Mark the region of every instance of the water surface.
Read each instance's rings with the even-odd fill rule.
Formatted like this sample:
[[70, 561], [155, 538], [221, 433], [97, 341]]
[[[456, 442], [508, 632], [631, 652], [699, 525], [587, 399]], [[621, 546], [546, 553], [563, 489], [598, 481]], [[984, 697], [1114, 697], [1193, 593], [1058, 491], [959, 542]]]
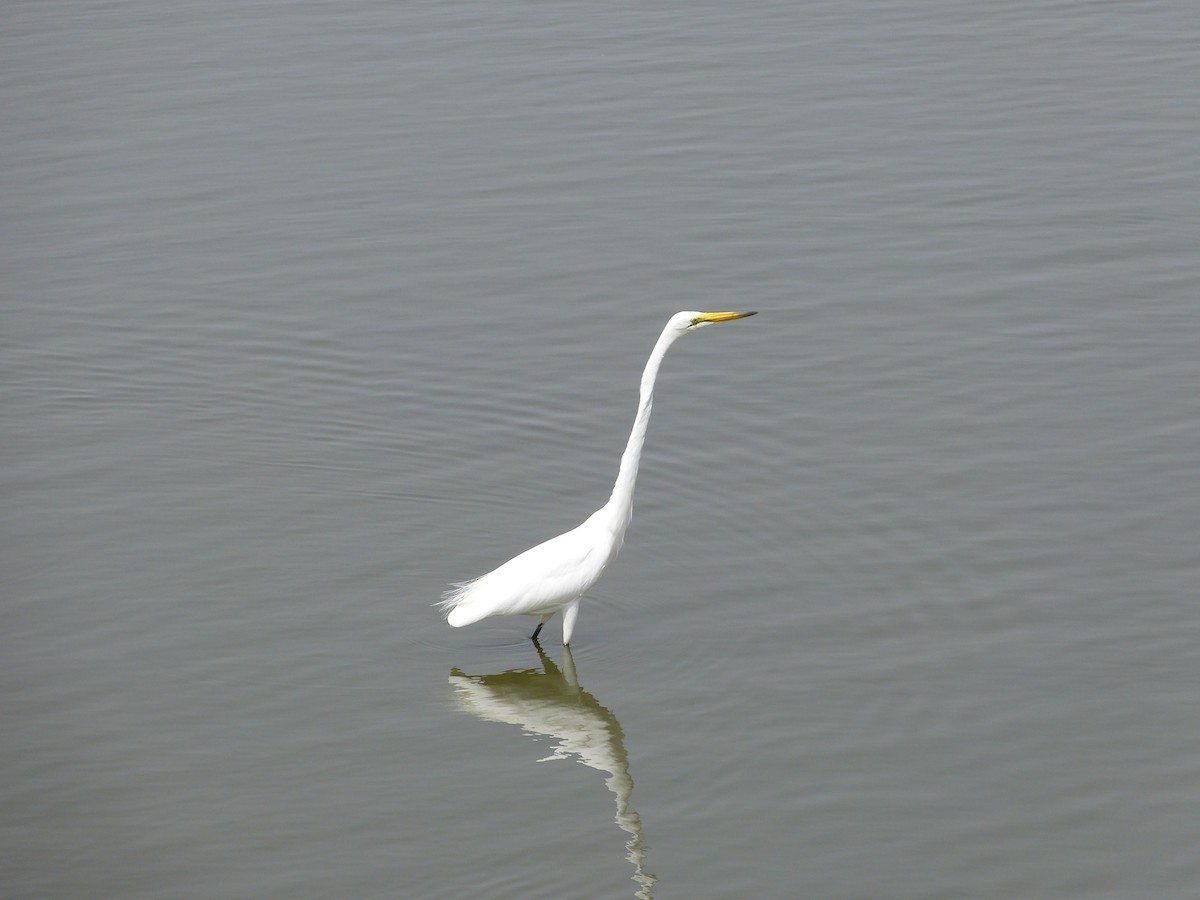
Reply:
[[[600, 8], [588, 3], [132, 3], [10, 5], [0, 46], [3, 123], [3, 601], [0, 605], [4, 895], [18, 897], [1194, 897], [1200, 803], [1198, 535], [1200, 531], [1199, 68], [1193, 4], [742, 3]], [[760, 316], [681, 340], [663, 366], [627, 547], [583, 608], [569, 658], [550, 627], [539, 655], [522, 619], [449, 630], [431, 607], [443, 589], [581, 521], [606, 498], [635, 408], [638, 372], [669, 314], [687, 309], [760, 309]]]

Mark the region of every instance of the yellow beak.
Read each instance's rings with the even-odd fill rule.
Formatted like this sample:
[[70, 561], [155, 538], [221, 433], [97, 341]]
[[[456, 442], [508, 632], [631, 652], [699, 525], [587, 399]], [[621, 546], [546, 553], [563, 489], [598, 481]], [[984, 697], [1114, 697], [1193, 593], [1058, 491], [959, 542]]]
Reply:
[[717, 323], [730, 321], [756, 315], [756, 312], [744, 312], [722, 311], [720, 312], [703, 312], [698, 314], [693, 321], [693, 325], [700, 322]]

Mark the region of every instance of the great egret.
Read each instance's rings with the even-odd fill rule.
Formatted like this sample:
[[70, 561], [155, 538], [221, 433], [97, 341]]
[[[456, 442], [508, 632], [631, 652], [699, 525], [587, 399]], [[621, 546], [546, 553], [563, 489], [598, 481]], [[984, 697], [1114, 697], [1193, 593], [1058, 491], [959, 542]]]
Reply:
[[639, 406], [611, 495], [607, 503], [576, 528], [529, 549], [481, 577], [454, 585], [437, 605], [447, 613], [448, 624], [459, 628], [493, 615], [534, 615], [541, 618], [531, 637], [535, 643], [544, 625], [560, 610], [563, 615], [563, 644], [569, 646], [582, 597], [598, 580], [620, 550], [632, 513], [632, 502], [639, 461], [652, 408], [653, 391], [659, 367], [669, 347], [683, 335], [706, 326], [752, 316], [754, 312], [709, 312], [683, 311], [669, 318], [646, 364], [641, 380]]

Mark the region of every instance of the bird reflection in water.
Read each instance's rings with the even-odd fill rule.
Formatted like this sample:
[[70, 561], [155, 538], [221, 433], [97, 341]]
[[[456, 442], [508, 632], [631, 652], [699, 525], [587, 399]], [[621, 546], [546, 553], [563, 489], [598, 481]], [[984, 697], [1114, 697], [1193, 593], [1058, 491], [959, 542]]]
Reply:
[[633, 785], [621, 727], [613, 713], [580, 687], [570, 647], [564, 646], [563, 665], [560, 669], [535, 642], [544, 671], [533, 669], [507, 671], [492, 675], [468, 675], [454, 667], [449, 678], [458, 708], [485, 720], [518, 725], [529, 735], [551, 737], [555, 742], [551, 754], [538, 761], [574, 758], [606, 775], [605, 783], [616, 799], [616, 824], [631, 837], [626, 843], [627, 857], [635, 870], [632, 880], [639, 886], [635, 896], [644, 900], [652, 898], [656, 877], [645, 871], [644, 834], [639, 814], [629, 806]]

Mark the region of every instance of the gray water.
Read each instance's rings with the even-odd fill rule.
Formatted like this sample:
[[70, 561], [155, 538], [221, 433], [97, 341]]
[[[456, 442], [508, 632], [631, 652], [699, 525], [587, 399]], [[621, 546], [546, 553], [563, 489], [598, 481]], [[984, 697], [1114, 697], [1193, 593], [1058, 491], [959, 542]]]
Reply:
[[[1200, 390], [1200, 22], [1193, 2], [882, 2], [597, 4], [173, 2], [6, 3], [0, 33], [3, 514], [0, 867], [4, 897], [842, 898], [1195, 897], [1200, 889]], [[444, 588], [578, 523], [606, 498], [634, 411], [638, 373], [663, 323], [677, 309], [759, 309], [760, 315], [681, 340], [663, 365], [627, 547], [582, 609], [571, 654], [552, 622], [539, 655], [521, 618], [450, 630], [431, 606]]]

